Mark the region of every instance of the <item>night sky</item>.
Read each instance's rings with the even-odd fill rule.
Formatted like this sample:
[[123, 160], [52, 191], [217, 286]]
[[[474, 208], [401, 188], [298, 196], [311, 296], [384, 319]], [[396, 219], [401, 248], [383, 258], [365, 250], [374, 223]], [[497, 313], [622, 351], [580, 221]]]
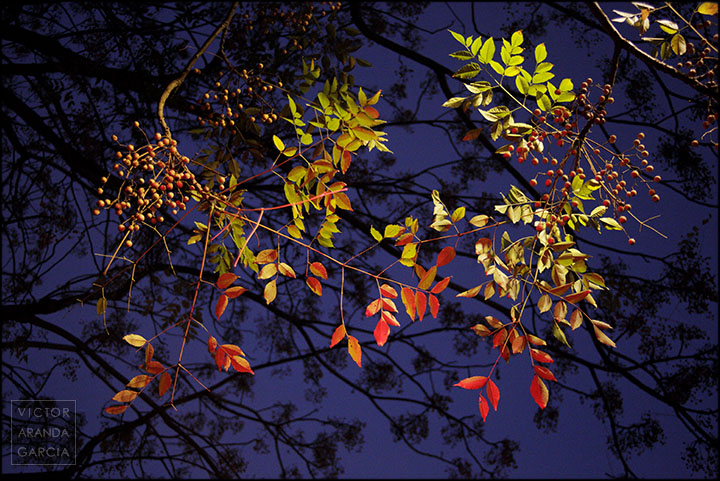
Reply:
[[[391, 336], [400, 332], [453, 366], [473, 366], [456, 369], [453, 379], [418, 374], [381, 392], [378, 406], [342, 380], [358, 381], [362, 372], [349, 358], [345, 340], [333, 348], [343, 354], [324, 359], [337, 374], [324, 367], [320, 385], [328, 391], [319, 403], [305, 397], [309, 383], [301, 361], [277, 367], [268, 339], [278, 335], [272, 314], [242, 296], [232, 303], [242, 341], [223, 336], [220, 342], [241, 346], [256, 373], [246, 394], [219, 393], [259, 414], [276, 402], [296, 402], [296, 416], [319, 418], [344, 417], [366, 423], [362, 448], [348, 451], [340, 444], [338, 455], [347, 478], [447, 478], [448, 464], [418, 451], [449, 459], [467, 458], [478, 476], [489, 445], [473, 439], [471, 447], [443, 445], [439, 417], [430, 415], [429, 436], [409, 446], [394, 440], [385, 415], [396, 416], [418, 407], [393, 397], [423, 399], [422, 389], [433, 389], [451, 399], [451, 413], [471, 424], [481, 420], [476, 392], [446, 386], [469, 376], [486, 376], [498, 355], [482, 338], [455, 335], [473, 325], [474, 316], [503, 315], [475, 299], [454, 298], [458, 291], [448, 289], [440, 295], [441, 315], [410, 324], [398, 298], [400, 329], [392, 327], [390, 341], [382, 349], [371, 341], [377, 316], [368, 320], [346, 292], [345, 323], [363, 345], [363, 369], [390, 353], [399, 368], [412, 373], [416, 353], [409, 343]], [[388, 202], [367, 200], [369, 212], [383, 223], [366, 216], [363, 194], [351, 184], [347, 193], [361, 221], [380, 229], [389, 223], [402, 223], [408, 214], [420, 219], [421, 235], [430, 236], [433, 208], [430, 191], [438, 189], [442, 199], [467, 196], [457, 204], [468, 206], [468, 218], [479, 213], [480, 198], [495, 197], [486, 203], [491, 206], [518, 181], [506, 171], [488, 169], [486, 179], [472, 178], [460, 192], [445, 187], [465, 176], [459, 153], [488, 159], [488, 152], [460, 141], [456, 112], [440, 106], [447, 99], [438, 87], [427, 89], [428, 67], [371, 42], [353, 54], [372, 63], [372, 67], [355, 67], [355, 82], [370, 94], [383, 88], [383, 96], [377, 105], [393, 156], [362, 152], [354, 167], [367, 169], [370, 182], [410, 173], [414, 190], [426, 196], [393, 194]], [[685, 293], [662, 292], [671, 298], [662, 304], [658, 319], [646, 318], [647, 327], [667, 332], [670, 351], [682, 356], [674, 324], [689, 323], [709, 336], [705, 344], [717, 346], [718, 165], [709, 138], [718, 143], [716, 130], [697, 149], [711, 180], [699, 203], [688, 200], [680, 171], [657, 158], [654, 174], [661, 174], [664, 182], [655, 187], [662, 199], [655, 204], [644, 191], [633, 200], [633, 212], [667, 238], [631, 220], [624, 231], [581, 229], [581, 250], [591, 255], [589, 270], [601, 273], [602, 257], [623, 262], [631, 279], [664, 279], [665, 265], [660, 259], [679, 260], [682, 238], [698, 226], [696, 259], [712, 276], [714, 298], [703, 313], [690, 310]], [[623, 465], [606, 444], [612, 429], [595, 416], [593, 402], [582, 402], [574, 391], [592, 391], [593, 381], [582, 363], [556, 371], [562, 390], [550, 381], [550, 406], [560, 409], [556, 430], [547, 432], [532, 421], [538, 409], [529, 392], [532, 370], [527, 353], [499, 363], [493, 378], [502, 392], [497, 412], [491, 409], [484, 426], [484, 438], [492, 442], [507, 438], [517, 442], [516, 467], [503, 473], [513, 478], [598, 478], [623, 475]], [[409, 49], [453, 71], [464, 63], [447, 55], [462, 48], [447, 29], [464, 35], [506, 37], [530, 19], [545, 24], [545, 34], [525, 39], [533, 45], [544, 42], [558, 79], [569, 77], [576, 87], [589, 76], [599, 85], [605, 84], [602, 62], [612, 55], [612, 41], [588, 27], [579, 26], [572, 34], [560, 22], [547, 20], [560, 11], [537, 3], [511, 7], [502, 2], [468, 4], [431, 2], [415, 22], [419, 45]], [[646, 478], [704, 478], [707, 474], [689, 470], [682, 458], [684, 446], [693, 439], [671, 409], [621, 376], [596, 373], [624, 396], [621, 424], [642, 423], [646, 412], [654, 413], [663, 428], [663, 442], [636, 456], [630, 448], [625, 453], [633, 474]], [[603, 143], [609, 134], [617, 135], [619, 148], [629, 147], [639, 131], [645, 133], [644, 143], [654, 159], [665, 129], [673, 130], [666, 94], [656, 86], [645, 113], [636, 113], [628, 95], [638, 71], [651, 83], [654, 78], [645, 67], [622, 70], [631, 60], [622, 58], [614, 104], [608, 106], [608, 124], [591, 129], [589, 136]], [[112, 254], [117, 238], [106, 244], [104, 226], [90, 231], [95, 243], [80, 250], [75, 236], [57, 242], [56, 262], [26, 297], [3, 290], [3, 308], [59, 294], [59, 288], [69, 276], [87, 275], [86, 291], [98, 275], [93, 253]], [[81, 360], [75, 380], [54, 374], [40, 392], [49, 399], [74, 399], [86, 421], [79, 439], [112, 425], [120, 418], [100, 414], [123, 384], [92, 375]], [[339, 322], [339, 269], [332, 267], [322, 300], [308, 309], [300, 297], [285, 299], [301, 318], [319, 322], [310, 337], [316, 349], [324, 349]], [[248, 465], [244, 477], [274, 478], [281, 472], [274, 445], [265, 452], [253, 450], [253, 441], [264, 429], [247, 420], [243, 431], [225, 434], [223, 442], [238, 443]], [[95, 300], [39, 316], [82, 339], [104, 335], [103, 319], [95, 314]], [[458, 243], [458, 259], [438, 272], [466, 290], [487, 280], [472, 250], [475, 237]], [[21, 375], [3, 367], [3, 473], [35, 473], [36, 469], [10, 466], [8, 442], [10, 399], [18, 399], [18, 386], [9, 379]], [[185, 362], [203, 383], [215, 384], [228, 375], [216, 373], [202, 334], [189, 345]], [[693, 93], [685, 84], [660, 74], [679, 114], [681, 125], [697, 136], [703, 119], [691, 118], [686, 108]], [[129, 379], [138, 374], [142, 355], [116, 338], [113, 353], [104, 357]], [[566, 331], [572, 354], [591, 363], [602, 363], [588, 330]], [[641, 359], [642, 337], [606, 331], [627, 359]], [[141, 312], [125, 312], [127, 298], [108, 306], [134, 323], [136, 333], [151, 337], [154, 329], [145, 327]], [[686, 402], [695, 409], [717, 409], [717, 371], [714, 385]], [[211, 424], [212, 412], [191, 403], [165, 411], [179, 422], [192, 421], [199, 409]], [[57, 353], [31, 347], [31, 364], [41, 371], [54, 365]], [[169, 335], [159, 355], [168, 360], [175, 358], [181, 337], [177, 329]], [[9, 351], [19, 332], [3, 330], [3, 363], [19, 364]], [[355, 236], [357, 253], [374, 242], [339, 221], [340, 234]], [[457, 301], [465, 318], [443, 323], [443, 306]], [[391, 85], [398, 80], [398, 68], [405, 69], [406, 98], [393, 98]], [[205, 145], [183, 133], [177, 135], [188, 157]], [[298, 465], [300, 477], [310, 477], [303, 464], [285, 445], [280, 447], [289, 466]], [[363, 265], [383, 269], [395, 260], [382, 251]], [[477, 351], [467, 356], [455, 352], [458, 337], [477, 345]], [[121, 419], [129, 422], [149, 409], [140, 399]], [[530, 180], [538, 169], [513, 157], [514, 167]], [[3, 234], [3, 277], [9, 275], [11, 247]], [[629, 3], [601, 4], [612, 19], [612, 8], [632, 12], [637, 9]], [[97, 200], [77, 182], [77, 194], [83, 207]], [[136, 477], [168, 475], [157, 462], [146, 472], [134, 471]], [[295, 425], [311, 440], [317, 431], [316, 422]], [[628, 25], [615, 23], [621, 34], [634, 41], [639, 33]], [[408, 268], [392, 267], [387, 273], [409, 283]], [[213, 326], [214, 293], [201, 314]], [[106, 215], [95, 217], [85, 208], [80, 214], [85, 222], [102, 224]], [[470, 118], [488, 134], [488, 125], [477, 111], [469, 110]], [[447, 79], [455, 96], [468, 94], [458, 80]], [[131, 135], [131, 127], [125, 124], [113, 131], [123, 141]], [[288, 260], [298, 273], [304, 272], [304, 255]], [[41, 341], [65, 343], [58, 335], [34, 333]], [[3, 157], [16, 155], [12, 142], [3, 140]], [[717, 410], [714, 421], [704, 427], [717, 439]], [[305, 339], [297, 337], [298, 350], [309, 352]], [[374, 282], [368, 278], [367, 295], [374, 299]], [[205, 471], [191, 469], [186, 476], [208, 476]], [[204, 219], [207, 214], [192, 214], [186, 223]], [[375, 5], [380, 10], [393, 13], [393, 4]], [[246, 270], [238, 283], [253, 285]], [[532, 325], [544, 329], [547, 321], [537, 318]], [[509, 229], [512, 239], [520, 237], [520, 228]], [[7, 206], [3, 206], [4, 219], [12, 218]], [[273, 237], [266, 235], [262, 238], [272, 248]], [[628, 247], [628, 237], [636, 238], [637, 244]], [[337, 253], [340, 260], [350, 258], [349, 253]], [[158, 125], [142, 126], [153, 133]], [[305, 286], [297, 292], [312, 296]], [[449, 325], [447, 332], [430, 332]], [[384, 33], [400, 44], [402, 38]], [[637, 376], [651, 386], [650, 377]], [[528, 122], [519, 112], [516, 121]], [[100, 164], [109, 170], [111, 159]], [[203, 92], [187, 94], [193, 100]], [[468, 450], [481, 462], [470, 460]], [[201, 388], [190, 380], [192, 391]], [[4, 75], [4, 85], [14, 77]], [[514, 21], [516, 28], [503, 29]]]

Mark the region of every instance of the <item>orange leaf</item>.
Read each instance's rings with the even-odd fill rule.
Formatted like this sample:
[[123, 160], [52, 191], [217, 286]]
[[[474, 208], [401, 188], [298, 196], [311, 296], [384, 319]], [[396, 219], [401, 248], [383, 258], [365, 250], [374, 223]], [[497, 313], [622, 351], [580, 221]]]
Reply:
[[492, 404], [495, 411], [497, 411], [497, 406], [499, 401], [500, 395], [499, 389], [495, 383], [490, 379], [488, 379], [487, 388], [487, 394], [489, 399]]
[[417, 274], [418, 279], [422, 279], [425, 275], [426, 274], [426, 270], [419, 264], [415, 264], [414, 269], [416, 276]]
[[346, 329], [343, 323], [337, 327], [332, 336], [330, 346], [331, 348], [339, 342], [345, 337], [346, 333]]
[[241, 356], [230, 356], [229, 358], [234, 369], [239, 372], [246, 372], [250, 373], [254, 375], [254, 373], [251, 368], [249, 362]]
[[273, 262], [277, 259], [278, 255], [277, 250], [273, 249], [267, 249], [262, 251], [257, 254], [255, 259], [256, 263], [261, 264], [268, 264]]
[[596, 326], [593, 323], [593, 327], [597, 340], [602, 343], [612, 347], [616, 347], [616, 344]]
[[278, 264], [278, 271], [283, 275], [292, 278], [296, 278], [296, 274], [292, 267], [286, 263], [282, 262]]
[[406, 287], [401, 289], [401, 294], [402, 300], [406, 308], [406, 311], [412, 321], [414, 321], [415, 313], [415, 298], [411, 289]]
[[505, 328], [503, 328], [497, 332], [493, 337], [493, 348], [495, 348], [504, 344], [507, 337], [507, 332]]
[[129, 402], [133, 400], [138, 396], [138, 391], [124, 390], [115, 394], [112, 400], [120, 402]]
[[154, 361], [145, 364], [145, 370], [149, 373], [154, 375], [159, 373], [163, 371], [164, 369], [163, 365], [160, 362]]
[[110, 406], [106, 408], [105, 407], [105, 412], [112, 415], [119, 414], [123, 413], [129, 406], [130, 405], [117, 405], [113, 406]]
[[480, 324], [477, 324], [471, 328], [474, 332], [476, 334], [479, 336], [484, 337], [490, 336], [492, 333], [489, 328], [484, 325]]
[[586, 298], [587, 296], [591, 291], [589, 290], [585, 290], [580, 292], [566, 296], [565, 295], [565, 300], [570, 303], [575, 304]]
[[150, 376], [144, 375], [139, 375], [132, 378], [126, 385], [126, 387], [137, 388], [142, 388], [146, 386], [151, 380]]
[[557, 381], [557, 380], [552, 372], [547, 368], [543, 366], [535, 365], [537, 366], [534, 366], [535, 373], [540, 377], [547, 380], [553, 381]]
[[464, 297], [471, 298], [476, 296], [480, 291], [482, 287], [482, 285], [480, 285], [463, 292], [456, 295], [456, 297]]
[[210, 354], [214, 354], [217, 346], [217, 340], [211, 335], [210, 334], [208, 341], [208, 350]]
[[420, 289], [424, 290], [428, 289], [434, 280], [437, 272], [437, 266], [434, 266], [427, 271], [426, 271], [420, 280], [417, 287]]
[[527, 336], [530, 343], [534, 345], [542, 346], [546, 345], [546, 342], [542, 339], [538, 337], [531, 334], [528, 334]]
[[477, 128], [479, 129], [474, 129], [467, 131], [462, 140], [465, 141], [470, 141], [474, 140], [479, 137], [482, 132], [482, 128]]
[[436, 296], [430, 294], [428, 298], [428, 302], [430, 309], [431, 315], [432, 313], [433, 318], [437, 318], [437, 316], [439, 309], [439, 302]]
[[397, 320], [395, 316], [391, 313], [387, 311], [383, 311], [381, 314], [381, 319], [385, 321], [388, 325], [392, 325], [400, 328], [400, 324]]
[[425, 313], [427, 299], [425, 294], [417, 290], [415, 297], [415, 305], [417, 312], [419, 320], [422, 321]]
[[547, 387], [540, 378], [539, 376], [535, 375], [532, 380], [531, 385], [530, 391], [533, 398], [540, 408], [543, 409], [546, 407], [548, 401], [549, 395]]
[[376, 108], [369, 106], [364, 107], [364, 111], [367, 115], [373, 119], [378, 119], [379, 117], [379, 113]]
[[396, 290], [391, 286], [387, 284], [383, 284], [380, 288], [381, 295], [387, 298], [393, 299], [397, 298], [398, 295]]
[[326, 269], [322, 263], [318, 262], [314, 262], [310, 264], [310, 270], [313, 274], [326, 280], [327, 280], [327, 273]]
[[447, 277], [437, 283], [431, 290], [430, 292], [434, 294], [438, 294], [442, 292], [448, 285], [450, 281], [451, 277]]
[[455, 249], [451, 246], [447, 246], [441, 250], [438, 254], [436, 263], [437, 267], [441, 267], [450, 263], [454, 258], [456, 254]]
[[276, 298], [277, 292], [276, 280], [274, 279], [267, 283], [264, 290], [264, 297], [266, 301], [266, 304], [269, 304]]
[[219, 371], [221, 371], [225, 361], [226, 354], [224, 350], [222, 349], [217, 349], [215, 353], [215, 361]]
[[371, 302], [367, 307], [365, 312], [365, 316], [368, 317], [375, 315], [380, 309], [382, 306], [382, 297]]
[[389, 333], [389, 326], [384, 320], [380, 319], [378, 322], [374, 331], [374, 336], [378, 346], [382, 347], [386, 343]]
[[583, 315], [580, 309], [575, 309], [572, 313], [570, 319], [570, 323], [572, 330], [574, 330], [581, 326], [583, 318]]
[[145, 364], [147, 364], [152, 360], [154, 353], [154, 349], [152, 345], [153, 344], [147, 343], [146, 346], [145, 360]]
[[500, 349], [500, 354], [503, 359], [507, 362], [509, 362], [510, 355], [510, 351], [507, 346], [507, 344], [503, 344]]
[[233, 273], [228, 272], [220, 275], [216, 284], [219, 289], [224, 289], [231, 285], [238, 277]]
[[314, 293], [319, 296], [322, 296], [322, 286], [320, 282], [317, 278], [309, 276], [306, 280], [307, 284]]
[[397, 308], [395, 304], [392, 300], [386, 298], [382, 298], [382, 308], [385, 310], [392, 312], [398, 312]]
[[227, 372], [232, 362], [232, 357], [230, 356], [226, 356], [224, 360], [224, 364], [223, 367], [226, 372]]
[[357, 339], [352, 336], [348, 336], [348, 350], [351, 357], [357, 364], [361, 368], [361, 358], [362, 354], [361, 351], [361, 347]]
[[548, 363], [552, 363], [554, 362], [550, 355], [542, 351], [541, 351], [534, 349], [530, 349], [531, 353], [531, 357], [535, 360], [539, 362]]
[[480, 393], [479, 398], [479, 408], [481, 415], [483, 417], [483, 421], [484, 423], [489, 412], [489, 406], [487, 401]]
[[235, 298], [241, 295], [245, 292], [247, 291], [247, 289], [243, 287], [239, 286], [229, 287], [225, 292], [225, 295], [229, 298]]
[[161, 374], [158, 391], [160, 397], [162, 397], [167, 391], [170, 388], [172, 381], [171, 377], [167, 371], [166, 371]]
[[216, 317], [218, 319], [219, 319], [225, 310], [228, 304], [228, 296], [224, 294], [223, 293], [218, 300], [215, 311]]
[[224, 344], [219, 348], [221, 349], [227, 353], [228, 355], [232, 355], [245, 356], [245, 354], [242, 350], [242, 349], [235, 345], [229, 344]]
[[349, 168], [350, 165], [352, 160], [352, 156], [351, 152], [347, 150], [343, 150], [342, 153], [340, 165], [342, 173], [345, 174]]
[[405, 233], [399, 237], [395, 243], [395, 246], [400, 247], [404, 246], [412, 241], [414, 237], [414, 233]]
[[525, 336], [518, 336], [513, 340], [512, 345], [512, 352], [515, 354], [522, 353], [527, 343], [527, 340]]
[[479, 389], [485, 386], [486, 382], [487, 382], [488, 378], [484, 376], [475, 376], [466, 378], [453, 385], [470, 390]]

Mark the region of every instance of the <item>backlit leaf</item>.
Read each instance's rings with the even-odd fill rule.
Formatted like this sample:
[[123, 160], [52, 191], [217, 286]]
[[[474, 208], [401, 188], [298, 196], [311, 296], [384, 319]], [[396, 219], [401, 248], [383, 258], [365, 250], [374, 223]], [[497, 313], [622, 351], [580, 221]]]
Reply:
[[534, 368], [536, 374], [540, 377], [546, 380], [554, 381], [558, 381], [557, 380], [552, 372], [547, 368], [543, 366], [535, 365]]
[[171, 377], [167, 371], [166, 371], [161, 374], [160, 379], [158, 390], [159, 397], [162, 397], [167, 391], [170, 388], [172, 380]]
[[255, 261], [259, 264], [268, 264], [274, 262], [277, 258], [278, 254], [276, 249], [266, 249], [259, 252], [256, 256]]
[[598, 341], [602, 343], [611, 347], [616, 347], [616, 344], [606, 335], [593, 323], [593, 327], [595, 335]]
[[222, 344], [221, 349], [229, 355], [234, 355], [245, 356], [245, 354], [240, 347], [237, 346], [232, 344]]
[[698, 13], [705, 15], [716, 15], [718, 12], [718, 2], [703, 2], [697, 9]]
[[296, 278], [296, 274], [294, 270], [293, 270], [291, 266], [283, 262], [282, 262], [278, 264], [278, 271], [283, 275], [287, 277], [294, 278]]
[[497, 406], [499, 401], [500, 395], [499, 389], [495, 383], [490, 379], [488, 379], [487, 386], [487, 394], [491, 404], [492, 404], [495, 411], [497, 411]]
[[382, 284], [384, 285], [380, 286], [380, 291], [382, 295], [383, 296], [387, 298], [393, 299], [397, 298], [398, 295], [396, 290], [391, 286], [387, 284]]
[[118, 405], [114, 406], [110, 406], [106, 408], [105, 407], [105, 412], [112, 415], [120, 414], [124, 412], [129, 406], [130, 405]]
[[228, 304], [228, 296], [224, 294], [222, 295], [221, 295], [217, 302], [215, 310], [215, 314], [217, 319], [219, 319], [224, 312]]
[[371, 226], [371, 234], [374, 239], [378, 242], [382, 241], [383, 237], [381, 233], [378, 230]]
[[517, 336], [512, 342], [512, 346], [511, 344], [513, 354], [517, 354], [523, 352], [526, 345], [527, 345], [527, 341], [526, 336]]
[[387, 311], [394, 312], [398, 312], [397, 308], [395, 304], [392, 300], [386, 298], [382, 298], [381, 300], [382, 304], [382, 308]]
[[531, 348], [530, 350], [532, 358], [537, 361], [539, 362], [548, 363], [552, 363], [554, 362], [550, 355], [542, 351], [534, 349]]
[[471, 298], [476, 296], [480, 291], [482, 287], [482, 285], [480, 285], [460, 293], [455, 296], [458, 297], [466, 297]]
[[545, 294], [541, 296], [541, 297], [538, 301], [537, 306], [541, 314], [542, 313], [547, 311], [551, 308], [552, 302], [550, 296], [547, 294]]
[[266, 300], [266, 304], [270, 304], [276, 297], [277, 291], [276, 280], [274, 279], [267, 283], [264, 289], [264, 299]]
[[382, 306], [382, 297], [371, 302], [367, 307], [365, 312], [365, 316], [368, 317], [375, 315], [380, 309]]
[[348, 336], [348, 350], [351, 357], [356, 363], [361, 368], [361, 359], [362, 355], [361, 351], [361, 347], [357, 339], [352, 336]]
[[415, 306], [419, 320], [422, 321], [425, 313], [427, 300], [426, 296], [422, 291], [417, 291], [415, 297]]
[[489, 405], [486, 399], [481, 395], [479, 395], [479, 409], [484, 423], [485, 421], [487, 416], [489, 412]]
[[143, 388], [151, 381], [151, 377], [144, 375], [139, 375], [132, 378], [126, 385], [126, 387], [135, 388]]
[[382, 311], [381, 315], [381, 319], [385, 321], [388, 325], [392, 325], [400, 328], [400, 324], [397, 320], [393, 313], [391, 313], [387, 311]]
[[283, 142], [280, 138], [275, 135], [273, 135], [273, 141], [276, 148], [281, 152], [285, 150], [285, 147]]
[[137, 397], [138, 393], [137, 391], [126, 390], [122, 390], [114, 395], [112, 400], [120, 402], [129, 402], [133, 400]]
[[437, 272], [437, 266], [432, 266], [434, 267], [430, 268], [420, 280], [418, 284], [418, 289], [427, 290], [433, 282]]
[[455, 249], [451, 246], [447, 246], [441, 250], [438, 254], [436, 263], [437, 267], [441, 267], [450, 263], [454, 258], [456, 254]]
[[580, 309], [574, 309], [572, 313], [570, 319], [570, 323], [572, 330], [574, 330], [581, 326], [583, 318], [583, 315]]
[[401, 296], [403, 304], [405, 305], [406, 311], [411, 320], [414, 321], [415, 313], [415, 298], [413, 293], [410, 288], [405, 287], [401, 289]]
[[540, 378], [539, 376], [535, 375], [532, 380], [531, 385], [530, 391], [533, 398], [540, 408], [544, 409], [547, 405], [549, 394], [547, 387]]
[[239, 286], [234, 286], [229, 288], [225, 291], [225, 295], [229, 298], [235, 298], [241, 295], [245, 292], [247, 291], [247, 289], [243, 287]]
[[123, 337], [123, 339], [129, 344], [135, 347], [141, 347], [147, 342], [144, 337], [136, 334], [130, 334]]
[[148, 364], [152, 360], [154, 353], [154, 348], [151, 343], [147, 343], [145, 346], [146, 351], [145, 354], [145, 364]]
[[217, 340], [211, 335], [210, 334], [208, 341], [208, 350], [210, 354], [214, 354], [217, 347]]
[[105, 297], [101, 297], [97, 302], [96, 309], [97, 315], [101, 315], [105, 313], [107, 305], [107, 301]]
[[322, 296], [322, 286], [320, 282], [317, 278], [311, 276], [307, 276], [306, 282], [308, 286], [316, 295], [321, 296]]
[[345, 337], [346, 333], [346, 329], [344, 324], [342, 324], [337, 327], [332, 336], [330, 346], [331, 348], [339, 342]]
[[451, 277], [447, 277], [437, 283], [431, 290], [430, 292], [433, 294], [438, 294], [442, 292], [448, 285], [451, 279]]
[[479, 389], [485, 386], [486, 382], [487, 382], [488, 378], [484, 376], [475, 376], [469, 377], [464, 379], [453, 385], [459, 387], [470, 390]]
[[318, 262], [312, 262], [309, 267], [311, 272], [315, 275], [324, 279], [327, 280], [327, 273], [326, 269], [322, 263]]
[[477, 324], [471, 328], [475, 334], [482, 337], [486, 337], [492, 334], [492, 331], [486, 326], [482, 324]]
[[374, 331], [374, 337], [378, 345], [378, 346], [382, 347], [386, 342], [389, 334], [389, 326], [384, 320], [380, 319], [378, 322]]
[[436, 296], [430, 294], [428, 298], [428, 304], [430, 308], [430, 312], [433, 317], [433, 318], [437, 318], [437, 316], [439, 309], [439, 302]]
[[587, 297], [587, 296], [590, 292], [590, 290], [586, 290], [566, 296], [565, 297], [565, 301], [572, 304], [576, 304]]

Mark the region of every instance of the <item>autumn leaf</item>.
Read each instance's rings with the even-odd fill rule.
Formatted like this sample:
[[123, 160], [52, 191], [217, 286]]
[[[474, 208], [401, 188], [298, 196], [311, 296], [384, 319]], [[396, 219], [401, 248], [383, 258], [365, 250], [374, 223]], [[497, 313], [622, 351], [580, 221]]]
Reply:
[[415, 298], [413, 293], [410, 288], [404, 287], [406, 288], [402, 288], [401, 293], [402, 300], [405, 306], [408, 315], [414, 322], [415, 312]]
[[331, 339], [330, 348], [331, 348], [339, 342], [345, 337], [346, 333], [346, 329], [343, 323], [336, 328], [336, 329], [333, 334]]
[[147, 372], [154, 375], [159, 373], [163, 371], [164, 370], [164, 366], [159, 362], [155, 361], [150, 361], [152, 362], [146, 363], [145, 368], [146, 372]]
[[256, 263], [261, 264], [266, 264], [273, 263], [277, 259], [278, 255], [277, 250], [273, 249], [267, 249], [261, 251], [256, 255], [255, 259]]
[[146, 386], [151, 380], [150, 376], [144, 375], [139, 375], [132, 378], [126, 385], [126, 387], [135, 388], [142, 388]]
[[527, 340], [526, 336], [517, 336], [512, 342], [512, 350], [513, 354], [523, 353], [525, 347], [527, 344]]
[[105, 407], [105, 412], [112, 415], [120, 414], [124, 412], [129, 406], [130, 405], [117, 405], [113, 406], [110, 406], [106, 408]]
[[166, 371], [161, 374], [158, 390], [159, 397], [162, 397], [167, 391], [170, 387], [172, 382], [171, 377], [167, 371]]
[[268, 279], [272, 277], [277, 273], [278, 269], [278, 265], [273, 263], [263, 266], [258, 275], [258, 279]]
[[456, 254], [455, 249], [451, 246], [447, 246], [441, 250], [438, 254], [436, 265], [437, 267], [441, 267], [450, 263], [454, 258]]
[[590, 292], [590, 290], [585, 290], [578, 293], [576, 293], [565, 296], [565, 301], [572, 304], [576, 304], [587, 297], [587, 296]]
[[476, 324], [471, 328], [477, 335], [482, 337], [486, 337], [492, 334], [492, 332], [487, 326], [480, 324]]
[[107, 301], [105, 297], [101, 297], [98, 301], [96, 307], [96, 311], [97, 315], [101, 315], [105, 313], [107, 305]]
[[595, 325], [593, 323], [593, 327], [597, 340], [602, 343], [611, 347], [616, 347], [616, 344]]
[[530, 391], [533, 398], [540, 408], [543, 409], [546, 407], [548, 401], [549, 395], [547, 387], [543, 382], [538, 375], [535, 375], [531, 383]]
[[233, 273], [228, 272], [220, 275], [216, 284], [219, 289], [224, 289], [231, 285], [238, 277], [238, 276]]
[[433, 318], [437, 318], [437, 316], [439, 309], [439, 302], [436, 296], [430, 294], [428, 298], [428, 304], [430, 308], [430, 311], [433, 317]]
[[351, 357], [357, 364], [361, 368], [361, 358], [362, 354], [361, 351], [361, 347], [357, 339], [352, 336], [348, 336], [348, 350]]
[[133, 400], [138, 396], [138, 391], [124, 390], [115, 394], [112, 400], [120, 402], [129, 402]]
[[143, 347], [147, 341], [144, 337], [136, 334], [130, 334], [123, 337], [123, 339], [129, 344], [135, 347]]
[[287, 277], [294, 278], [296, 278], [296, 274], [294, 270], [293, 270], [291, 266], [283, 262], [282, 262], [278, 264], [278, 271], [283, 275]]
[[551, 308], [552, 302], [550, 296], [547, 294], [543, 294], [538, 301], [537, 306], [540, 313], [542, 313], [547, 311]]
[[426, 307], [427, 299], [425, 294], [417, 290], [415, 297], [415, 306], [419, 320], [422, 321], [425, 313]]
[[219, 319], [224, 312], [228, 304], [228, 296], [224, 294], [222, 295], [221, 295], [217, 302], [215, 310], [215, 314], [217, 319]]
[[382, 304], [382, 308], [385, 310], [392, 312], [398, 312], [397, 308], [395, 304], [392, 300], [385, 298], [381, 298]]
[[535, 365], [537, 366], [534, 366], [535, 373], [540, 377], [547, 380], [553, 381], [557, 381], [557, 380], [552, 372], [547, 368], [543, 366]]
[[495, 411], [497, 411], [497, 406], [499, 401], [500, 395], [499, 389], [495, 383], [490, 379], [488, 379], [487, 386], [487, 394], [489, 399], [492, 404]]
[[236, 355], [234, 356], [229, 356], [230, 361], [233, 368], [238, 372], [246, 372], [250, 373], [254, 375], [254, 373], [250, 366], [249, 362], [241, 356]]
[[242, 349], [235, 345], [231, 344], [224, 344], [219, 348], [221, 349], [229, 355], [234, 355], [243, 356], [247, 355], [242, 351]]
[[487, 401], [480, 393], [479, 398], [479, 409], [484, 423], [489, 412], [489, 406]]
[[241, 295], [245, 292], [247, 291], [247, 289], [243, 287], [239, 286], [235, 286], [227, 289], [224, 294], [229, 298], [235, 298]]
[[208, 350], [210, 354], [214, 354], [217, 346], [217, 340], [211, 335], [210, 334], [208, 341]]
[[387, 311], [383, 311], [381, 314], [381, 319], [385, 321], [388, 325], [392, 325], [400, 328], [400, 324], [397, 320], [393, 314]]
[[438, 294], [442, 292], [448, 285], [450, 281], [451, 277], [447, 277], [437, 283], [431, 290], [430, 292], [434, 294]]
[[276, 280], [274, 279], [267, 283], [264, 290], [264, 297], [266, 301], [266, 304], [270, 304], [275, 298], [277, 293]]
[[476, 296], [480, 291], [482, 287], [482, 285], [480, 285], [460, 293], [455, 296], [458, 297], [464, 297], [471, 298]]
[[397, 298], [398, 295], [396, 290], [391, 286], [387, 284], [383, 284], [380, 288], [381, 295], [387, 298], [393, 299]]
[[374, 336], [378, 346], [382, 347], [386, 343], [389, 333], [389, 327], [387, 323], [381, 318], [378, 322], [374, 331]]
[[470, 390], [479, 389], [485, 386], [488, 379], [486, 376], [474, 376], [472, 377], [466, 378], [453, 385], [459, 387]]
[[368, 317], [375, 315], [380, 309], [382, 306], [382, 297], [371, 302], [367, 307], [365, 312], [365, 316]]
[[153, 344], [147, 343], [145, 347], [146, 347], [145, 358], [145, 364], [148, 364], [152, 360], [154, 353], [154, 349], [152, 345]]
[[311, 290], [314, 293], [319, 296], [322, 296], [322, 286], [319, 280], [316, 278], [309, 276], [308, 276], [306, 280], [306, 282], [308, 286]]
[[326, 269], [322, 263], [318, 262], [314, 262], [310, 264], [310, 271], [315, 275], [323, 279], [327, 280], [327, 273]]
[[542, 351], [534, 349], [530, 349], [531, 355], [531, 357], [535, 360], [539, 362], [548, 363], [552, 363], [554, 362], [550, 355]]

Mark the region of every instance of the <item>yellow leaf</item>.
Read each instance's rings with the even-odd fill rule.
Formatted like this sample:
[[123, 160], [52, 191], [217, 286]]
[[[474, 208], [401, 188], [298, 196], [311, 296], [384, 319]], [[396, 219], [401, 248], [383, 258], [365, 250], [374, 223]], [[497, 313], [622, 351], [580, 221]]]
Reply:
[[277, 292], [276, 281], [275, 279], [271, 280], [265, 287], [264, 292], [264, 297], [267, 304], [270, 304], [276, 297]]
[[123, 340], [124, 340], [131, 345], [135, 347], [140, 347], [144, 346], [146, 342], [147, 342], [145, 338], [139, 335], [135, 334], [130, 334], [125, 336], [124, 335]]
[[716, 15], [718, 12], [718, 2], [703, 2], [697, 9], [698, 13], [705, 15]]
[[137, 388], [142, 388], [146, 386], [151, 380], [150, 376], [144, 375], [138, 375], [131, 379], [126, 385], [126, 387]]
[[273, 140], [274, 144], [279, 151], [284, 151], [285, 149], [284, 143], [282, 141], [277, 135], [273, 135]]
[[348, 347], [349, 353], [352, 358], [357, 364], [361, 368], [361, 358], [362, 354], [361, 351], [361, 347], [357, 339], [352, 336], [348, 336]]
[[133, 400], [138, 396], [138, 392], [129, 390], [124, 390], [117, 393], [112, 399], [112, 400], [120, 402], [129, 402]]

